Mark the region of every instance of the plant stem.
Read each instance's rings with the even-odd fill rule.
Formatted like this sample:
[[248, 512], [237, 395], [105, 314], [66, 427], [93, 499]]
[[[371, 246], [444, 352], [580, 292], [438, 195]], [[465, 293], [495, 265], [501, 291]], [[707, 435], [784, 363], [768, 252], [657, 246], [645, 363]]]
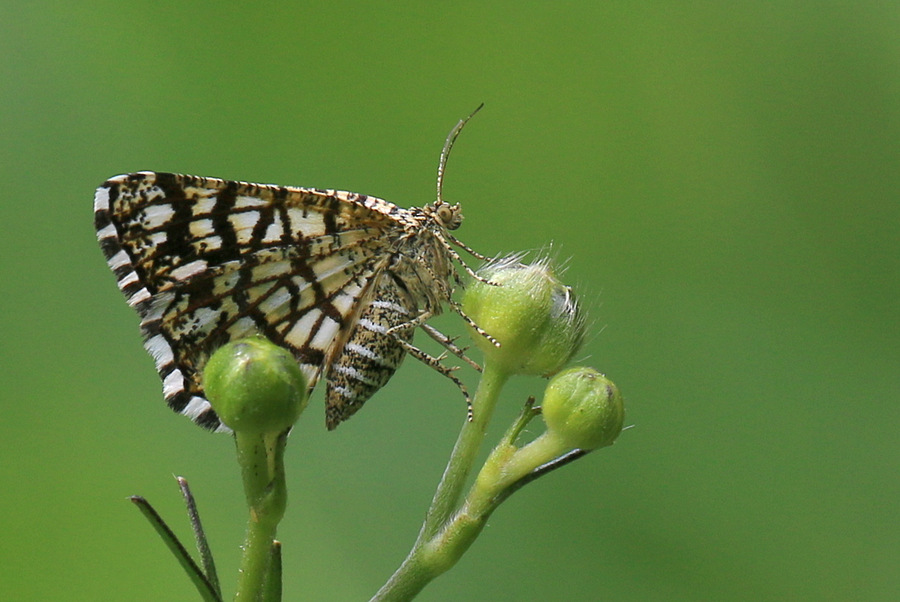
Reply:
[[256, 602], [268, 602], [263, 596], [272, 566], [272, 552], [278, 524], [283, 516], [286, 504], [286, 490], [284, 474], [283, 456], [287, 431], [279, 435], [235, 432], [235, 437], [249, 510], [249, 518], [237, 590], [235, 599]]
[[455, 511], [478, 452], [486, 433], [487, 425], [491, 418], [502, 388], [510, 376], [504, 371], [495, 368], [489, 361], [485, 366], [473, 403], [473, 419], [464, 423], [440, 482], [437, 488], [416, 545], [426, 540], [430, 539], [440, 530]]
[[258, 520], [258, 516], [251, 508], [251, 514], [244, 546], [237, 593], [234, 599], [261, 602], [264, 589], [271, 562], [272, 545], [276, 534], [277, 522]]
[[407, 557], [398, 569], [373, 598], [371, 602], [400, 601], [411, 600], [433, 579], [453, 566], [481, 530], [485, 520], [469, 521], [451, 534], [443, 531], [449, 521], [467, 521], [467, 517], [454, 517], [463, 489], [485, 435], [486, 430], [502, 388], [509, 376], [507, 372], [494, 368], [489, 361], [485, 366], [473, 403], [473, 419], [464, 423], [415, 544]]

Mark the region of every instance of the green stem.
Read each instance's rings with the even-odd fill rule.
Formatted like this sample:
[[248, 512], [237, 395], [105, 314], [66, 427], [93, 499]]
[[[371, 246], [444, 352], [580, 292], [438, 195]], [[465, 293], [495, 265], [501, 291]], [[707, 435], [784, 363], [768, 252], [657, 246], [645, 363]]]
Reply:
[[[473, 402], [473, 419], [464, 423], [415, 544], [407, 557], [398, 569], [373, 598], [371, 602], [402, 601], [411, 600], [432, 580], [453, 566], [462, 554], [472, 543], [484, 524], [483, 520], [468, 521], [468, 517], [454, 516], [464, 487], [484, 437], [502, 388], [510, 376], [507, 372], [493, 367], [491, 363], [487, 362]], [[461, 521], [460, 528], [453, 530], [452, 535], [443, 531], [452, 517], [453, 522]]]
[[251, 509], [251, 517], [249, 521], [244, 547], [237, 592], [234, 599], [261, 602], [270, 565], [272, 546], [276, 533], [277, 524], [269, 521], [258, 521]]
[[508, 496], [507, 491], [543, 465], [558, 459], [571, 450], [566, 442], [548, 431], [521, 448], [517, 448], [510, 442], [506, 441], [497, 446], [483, 466], [466, 498], [463, 510], [475, 517], [487, 516]]
[[[426, 540], [421, 536], [406, 561], [373, 600], [385, 601], [389, 600], [402, 601], [412, 599], [433, 579], [453, 566], [477, 538], [493, 511], [522, 483], [549, 463], [558, 460], [569, 450], [564, 441], [546, 433], [523, 448], [516, 448], [512, 442], [515, 436], [535, 413], [528, 408], [487, 460], [461, 507], [440, 523]], [[446, 496], [458, 495], [457, 485], [465, 479], [446, 484]], [[462, 456], [468, 452], [468, 447], [459, 451]]]
[[509, 377], [508, 373], [495, 367], [487, 361], [473, 401], [473, 419], [464, 423], [429, 509], [417, 543], [430, 539], [440, 530], [455, 511], [468, 477], [485, 436], [487, 426], [491, 418], [502, 388]]
[[407, 558], [390, 579], [369, 602], [406, 602], [411, 600], [438, 576], [452, 567], [475, 540], [486, 522], [488, 515], [475, 517], [461, 510], [447, 525], [447, 529], [436, 534], [431, 540], [417, 543]]
[[284, 474], [283, 456], [287, 431], [279, 435], [264, 433], [249, 433], [236, 432], [235, 437], [249, 510], [249, 517], [237, 592], [235, 599], [256, 602], [268, 602], [263, 593], [272, 568], [272, 552], [278, 524], [284, 514], [286, 503], [286, 490]]

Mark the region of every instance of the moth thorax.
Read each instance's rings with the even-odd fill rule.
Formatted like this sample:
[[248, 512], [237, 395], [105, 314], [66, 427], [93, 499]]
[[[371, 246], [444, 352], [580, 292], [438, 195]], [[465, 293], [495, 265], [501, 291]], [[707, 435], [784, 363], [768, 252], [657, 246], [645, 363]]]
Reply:
[[420, 307], [436, 315], [441, 312], [441, 304], [449, 298], [451, 290], [450, 280], [453, 267], [449, 251], [433, 233], [424, 230], [421, 236], [410, 239], [403, 250], [396, 257], [396, 261], [390, 270], [401, 280], [412, 297], [417, 300]]

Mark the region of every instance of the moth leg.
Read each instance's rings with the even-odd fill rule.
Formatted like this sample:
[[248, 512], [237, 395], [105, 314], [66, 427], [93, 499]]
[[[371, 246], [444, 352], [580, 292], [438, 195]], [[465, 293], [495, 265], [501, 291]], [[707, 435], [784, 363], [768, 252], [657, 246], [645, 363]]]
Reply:
[[[442, 245], [448, 253], [463, 269], [470, 276], [476, 280], [487, 284], [498, 285], [475, 273], [475, 271], [463, 261], [461, 257], [451, 245], [443, 233], [436, 233]], [[452, 241], [457, 239], [450, 237]]]
[[[420, 314], [411, 320], [392, 327], [387, 330], [387, 334], [393, 335], [399, 331], [418, 327], [425, 331], [427, 335], [440, 344], [448, 351], [468, 364], [476, 370], [481, 372], [481, 367], [475, 362], [465, 355], [466, 348], [461, 348], [454, 344], [455, 339], [448, 336], [442, 333], [425, 322], [434, 315], [427, 311]], [[479, 333], [486, 335], [481, 329], [478, 329]], [[445, 356], [445, 354], [440, 357], [438, 361], [442, 360]]]
[[403, 347], [408, 354], [438, 372], [452, 381], [458, 387], [465, 399], [467, 407], [467, 420], [471, 422], [474, 416], [471, 398], [465, 386], [452, 372], [459, 367], [457, 366], [449, 367], [442, 364], [439, 359], [430, 355], [404, 340], [396, 338], [399, 345]]
[[444, 235], [447, 239], [451, 243], [461, 248], [470, 254], [477, 259], [486, 262], [490, 260], [487, 257], [477, 252], [451, 234], [445, 233]]
[[410, 329], [423, 326], [427, 320], [434, 316], [433, 312], [428, 311], [424, 311], [414, 318], [410, 320], [396, 325], [388, 329], [386, 332], [393, 335], [400, 330]]
[[462, 307], [454, 300], [450, 299], [448, 303], [453, 310], [471, 327], [480, 335], [484, 337], [496, 347], [501, 347], [500, 343], [493, 337], [476, 324], [462, 309]]
[[428, 324], [422, 324], [421, 327], [431, 338], [440, 344], [451, 353], [465, 362], [479, 372], [483, 369], [475, 362], [465, 355], [465, 351], [469, 348], [461, 348], [454, 344], [457, 337], [449, 337]]

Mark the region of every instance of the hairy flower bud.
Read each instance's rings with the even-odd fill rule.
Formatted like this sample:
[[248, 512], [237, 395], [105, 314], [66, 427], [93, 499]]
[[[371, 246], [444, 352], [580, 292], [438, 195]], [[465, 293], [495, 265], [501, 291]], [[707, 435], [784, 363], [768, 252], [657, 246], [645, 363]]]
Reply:
[[564, 371], [553, 378], [547, 386], [541, 408], [548, 431], [574, 449], [591, 450], [612, 444], [622, 430], [624, 418], [624, 401], [616, 386], [602, 374], [591, 368], [577, 367]]
[[481, 269], [479, 275], [490, 282], [475, 281], [467, 287], [463, 303], [464, 310], [473, 321], [499, 343], [499, 348], [479, 333], [473, 333], [476, 344], [485, 354], [486, 358], [511, 374], [552, 375], [568, 362], [581, 345], [585, 330], [584, 319], [571, 289], [560, 282], [553, 273], [548, 260], [542, 259], [527, 265], [519, 263], [515, 258], [497, 260]]
[[204, 370], [204, 386], [208, 399], [224, 424], [235, 431], [254, 432], [281, 432], [293, 425], [307, 404], [308, 399], [307, 382], [294, 357], [286, 350], [259, 336], [231, 342], [218, 349], [209, 359]]

